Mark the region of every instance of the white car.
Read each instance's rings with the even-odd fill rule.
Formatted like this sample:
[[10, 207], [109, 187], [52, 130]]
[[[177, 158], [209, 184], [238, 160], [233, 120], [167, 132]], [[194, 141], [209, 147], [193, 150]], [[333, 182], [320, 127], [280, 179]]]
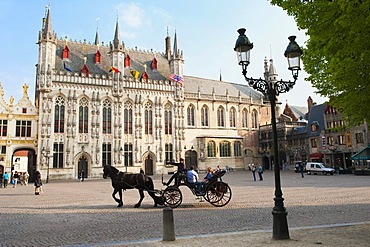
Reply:
[[325, 167], [323, 163], [315, 162], [307, 162], [306, 166], [306, 170], [308, 175], [312, 174], [316, 174], [321, 173], [325, 175], [329, 174], [332, 175], [334, 174], [335, 170], [333, 168], [329, 168]]

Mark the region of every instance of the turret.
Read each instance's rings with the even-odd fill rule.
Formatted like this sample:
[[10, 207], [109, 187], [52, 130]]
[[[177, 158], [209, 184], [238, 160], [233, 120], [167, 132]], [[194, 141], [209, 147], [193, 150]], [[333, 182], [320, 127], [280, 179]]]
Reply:
[[111, 66], [117, 69], [121, 72], [121, 75], [124, 75], [124, 55], [125, 57], [124, 50], [124, 45], [123, 41], [120, 45], [120, 41], [119, 22], [117, 17], [116, 27], [113, 41], [113, 45], [111, 42], [110, 45], [110, 53], [112, 61], [111, 62]]
[[177, 39], [177, 35], [175, 31], [173, 53], [171, 57], [170, 64], [171, 73], [181, 76], [183, 76], [183, 65], [184, 61], [183, 56], [183, 52], [178, 49]]

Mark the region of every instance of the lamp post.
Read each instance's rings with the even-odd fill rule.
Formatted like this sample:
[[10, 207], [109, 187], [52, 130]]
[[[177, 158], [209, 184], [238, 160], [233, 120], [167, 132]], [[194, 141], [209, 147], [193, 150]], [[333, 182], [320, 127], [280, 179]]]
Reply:
[[50, 154], [50, 150], [45, 150], [45, 148], [43, 147], [41, 152], [43, 157], [47, 159], [47, 172], [46, 183], [50, 182], [49, 181], [49, 172], [50, 168], [49, 161], [52, 156]]
[[245, 34], [246, 28], [242, 28], [238, 30], [239, 35], [234, 50], [237, 52], [238, 62], [242, 67], [242, 73], [249, 85], [249, 86], [267, 96], [271, 105], [271, 120], [273, 140], [275, 187], [274, 199], [275, 203], [272, 213], [273, 215], [273, 239], [277, 240], [290, 239], [287, 220], [287, 213], [284, 204], [282, 195], [280, 175], [280, 166], [278, 156], [278, 151], [277, 132], [275, 111], [277, 96], [281, 93], [287, 92], [294, 86], [297, 79], [300, 68], [300, 58], [303, 52], [295, 41], [296, 36], [290, 36], [289, 38], [290, 42], [284, 54], [284, 55], [288, 60], [289, 70], [291, 70], [294, 81], [277, 81], [273, 78], [266, 76], [265, 79], [255, 79], [247, 77], [247, 67], [250, 62], [250, 51], [253, 47], [253, 43], [251, 43]]
[[[120, 153], [123, 158], [123, 162], [124, 160], [124, 151], [122, 147], [120, 149]], [[125, 164], [125, 172], [127, 173], [128, 166], [129, 165], [125, 163], [124, 166]]]

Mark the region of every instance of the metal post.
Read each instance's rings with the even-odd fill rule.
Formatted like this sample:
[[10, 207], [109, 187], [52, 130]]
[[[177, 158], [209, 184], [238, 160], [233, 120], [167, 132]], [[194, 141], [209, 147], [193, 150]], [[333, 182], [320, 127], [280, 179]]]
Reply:
[[273, 135], [274, 160], [275, 189], [275, 195], [274, 202], [275, 200], [275, 205], [272, 212], [273, 216], [273, 239], [277, 240], [290, 239], [289, 234], [287, 218], [287, 213], [283, 202], [284, 200], [281, 188], [280, 171], [279, 155], [278, 148], [276, 118], [275, 110], [276, 106], [276, 94], [275, 89], [270, 81], [269, 86], [269, 93], [268, 93], [271, 106], [272, 135]]
[[163, 209], [163, 241], [175, 241], [174, 219], [173, 216], [173, 209], [168, 207], [167, 207]]
[[49, 175], [50, 165], [50, 161], [49, 163], [50, 159], [49, 154], [47, 156], [47, 164], [48, 168], [47, 166], [47, 172], [46, 183], [50, 182], [49, 181]]

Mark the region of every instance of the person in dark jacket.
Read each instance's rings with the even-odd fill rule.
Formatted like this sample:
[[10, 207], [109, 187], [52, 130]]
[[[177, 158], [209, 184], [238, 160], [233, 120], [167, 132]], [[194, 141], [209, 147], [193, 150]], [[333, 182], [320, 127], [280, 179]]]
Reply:
[[167, 162], [167, 164], [173, 165], [178, 167], [177, 172], [173, 174], [167, 183], [162, 183], [165, 185], [169, 186], [174, 179], [175, 179], [175, 185], [178, 185], [180, 183], [179, 178], [180, 174], [186, 170], [186, 167], [184, 163], [184, 159], [182, 158], [180, 158], [180, 162], [179, 163], [171, 162]]

